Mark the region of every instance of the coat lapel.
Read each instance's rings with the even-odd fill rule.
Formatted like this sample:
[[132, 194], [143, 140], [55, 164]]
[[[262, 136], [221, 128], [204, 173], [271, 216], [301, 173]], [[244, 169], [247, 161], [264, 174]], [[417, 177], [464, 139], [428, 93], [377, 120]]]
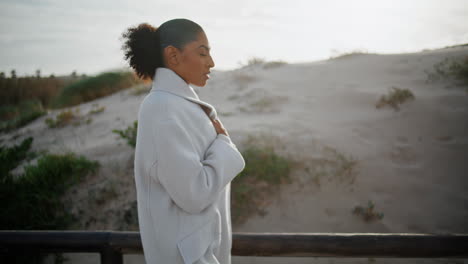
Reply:
[[156, 69], [151, 91], [163, 91], [171, 93], [184, 98], [192, 102], [199, 104], [207, 114], [211, 120], [217, 119], [217, 113], [214, 107], [207, 103], [200, 100], [198, 96], [190, 85], [185, 82], [182, 78], [169, 68], [160, 67]]

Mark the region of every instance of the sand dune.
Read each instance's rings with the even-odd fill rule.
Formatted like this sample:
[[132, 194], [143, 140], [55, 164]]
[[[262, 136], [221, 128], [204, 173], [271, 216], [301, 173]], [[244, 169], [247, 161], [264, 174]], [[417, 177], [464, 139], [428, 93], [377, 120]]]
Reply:
[[[275, 138], [285, 147], [281, 151], [303, 161], [304, 170], [295, 171], [293, 184], [283, 186], [265, 209], [266, 215], [254, 215], [244, 225], [234, 227], [234, 232], [407, 232], [442, 233], [446, 232], [467, 233], [468, 229], [468, 162], [468, 94], [466, 88], [454, 86], [451, 81], [427, 82], [426, 70], [432, 70], [433, 65], [443, 59], [468, 55], [468, 47], [456, 47], [410, 54], [381, 55], [375, 54], [358, 54], [330, 60], [300, 64], [289, 64], [266, 69], [258, 64], [227, 72], [214, 72], [208, 86], [196, 88], [201, 98], [215, 106], [235, 143], [242, 149], [242, 140], [249, 134], [263, 132]], [[14, 133], [23, 136], [32, 135], [35, 139], [33, 148], [60, 151], [72, 150], [102, 162], [106, 175], [118, 182], [121, 193], [116, 202], [102, 209], [107, 215], [103, 219], [123, 208], [129, 208], [134, 200], [133, 175], [130, 168], [133, 150], [111, 133], [111, 129], [123, 129], [137, 119], [138, 106], [145, 95], [134, 96], [128, 90], [79, 106], [85, 114], [94, 102], [106, 107], [105, 112], [93, 116], [91, 124], [50, 130], [44, 123], [44, 117]], [[341, 178], [328, 175], [318, 179], [304, 168], [320, 160], [330, 160], [334, 155], [342, 155], [357, 163], [351, 174]], [[232, 257], [234, 263], [367, 263], [374, 260], [353, 259], [315, 258], [309, 259]], [[375, 102], [392, 87], [406, 88], [413, 92], [415, 100], [404, 103], [399, 111], [389, 108], [376, 109]], [[368, 223], [350, 212], [356, 205], [366, 205], [369, 200], [374, 202], [376, 211], [384, 213], [383, 219]], [[90, 229], [116, 229], [115, 223], [102, 222], [99, 217], [88, 225]], [[378, 263], [408, 263], [408, 260], [374, 259]], [[411, 263], [448, 263], [440, 260], [410, 260]], [[131, 263], [141, 262], [141, 256], [125, 258]], [[85, 199], [86, 193], [77, 192], [77, 199]], [[99, 176], [95, 182], [107, 180]], [[12, 133], [1, 137], [10, 138]]]

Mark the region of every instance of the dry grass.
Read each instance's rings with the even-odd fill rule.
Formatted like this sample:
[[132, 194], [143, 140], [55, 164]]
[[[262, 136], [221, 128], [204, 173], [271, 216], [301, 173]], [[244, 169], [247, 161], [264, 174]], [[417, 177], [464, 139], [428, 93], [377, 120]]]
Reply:
[[238, 90], [244, 90], [250, 84], [256, 81], [257, 79], [258, 78], [249, 74], [239, 72], [235, 72], [232, 77], [233, 81], [238, 85]]
[[73, 123], [73, 124], [78, 125], [79, 123], [80, 115], [80, 111], [77, 107], [74, 111], [71, 109], [64, 110], [58, 113], [55, 117], [56, 118], [47, 118], [46, 117], [45, 122], [49, 127], [50, 128], [58, 128], [66, 126]]
[[285, 102], [289, 98], [285, 96], [267, 96], [265, 97], [259, 98], [253, 101], [248, 104], [246, 112], [263, 113], [270, 113], [279, 112], [280, 107], [279, 106]]
[[258, 66], [262, 66], [263, 69], [270, 69], [279, 67], [287, 64], [287, 62], [280, 60], [271, 61], [267, 61], [266, 59], [258, 57], [253, 57], [249, 59], [248, 60], [246, 64], [241, 64], [241, 67], [247, 67]]
[[285, 96], [278, 95], [274, 95], [270, 92], [265, 89], [257, 88], [241, 95], [239, 94], [235, 94], [228, 97], [227, 99], [231, 101], [236, 101], [240, 104], [237, 108], [240, 112], [249, 113], [276, 113], [280, 111], [283, 104], [289, 100], [289, 97]]
[[70, 125], [78, 126], [84, 124], [88, 124], [92, 122], [91, 115], [95, 115], [101, 113], [105, 110], [105, 106], [99, 106], [99, 104], [95, 103], [86, 115], [82, 115], [79, 107], [67, 109], [61, 111], [54, 117], [47, 117], [44, 121], [48, 126], [50, 128], [61, 128]]
[[287, 62], [283, 61], [271, 61], [264, 63], [264, 64], [263, 68], [266, 69], [270, 69], [279, 67], [283, 66], [287, 64]]
[[[0, 76], [0, 104], [5, 105], [9, 104], [16, 105], [24, 101], [33, 100], [39, 100], [44, 107], [48, 107], [55, 96], [67, 85], [76, 80], [73, 79], [61, 78], [50, 76], [51, 77], [31, 76], [24, 76], [20, 77], [18, 76], [10, 77]], [[79, 78], [75, 79], [79, 81]]]
[[315, 158], [306, 159], [299, 163], [301, 167], [308, 175], [308, 179], [318, 187], [322, 185], [324, 180], [332, 181], [336, 181], [340, 183], [350, 184], [354, 184], [356, 178], [359, 161], [352, 156], [342, 153], [334, 148], [326, 146], [316, 151], [321, 155]]
[[101, 113], [105, 110], [105, 106], [99, 106], [99, 104], [95, 103], [91, 105], [93, 106], [92, 107], [91, 110], [87, 113], [90, 115]]

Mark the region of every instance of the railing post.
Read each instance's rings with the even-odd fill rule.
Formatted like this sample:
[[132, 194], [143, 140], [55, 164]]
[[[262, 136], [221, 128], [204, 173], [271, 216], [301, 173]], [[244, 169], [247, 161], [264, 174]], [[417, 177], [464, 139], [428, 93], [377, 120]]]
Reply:
[[121, 252], [115, 249], [110, 246], [107, 246], [103, 248], [104, 249], [100, 252], [101, 260], [101, 264], [123, 264], [123, 256]]

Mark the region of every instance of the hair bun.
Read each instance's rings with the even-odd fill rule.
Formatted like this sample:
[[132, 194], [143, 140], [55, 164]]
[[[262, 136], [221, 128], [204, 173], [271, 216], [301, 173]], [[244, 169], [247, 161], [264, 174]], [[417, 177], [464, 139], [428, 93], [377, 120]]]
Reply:
[[141, 78], [148, 78], [152, 79], [156, 68], [163, 66], [162, 55], [160, 51], [160, 45], [158, 28], [146, 23], [142, 23], [137, 26], [128, 28], [122, 35], [122, 37], [125, 41], [122, 47], [124, 54], [124, 58], [129, 61], [130, 66], [134, 69], [137, 75]]

